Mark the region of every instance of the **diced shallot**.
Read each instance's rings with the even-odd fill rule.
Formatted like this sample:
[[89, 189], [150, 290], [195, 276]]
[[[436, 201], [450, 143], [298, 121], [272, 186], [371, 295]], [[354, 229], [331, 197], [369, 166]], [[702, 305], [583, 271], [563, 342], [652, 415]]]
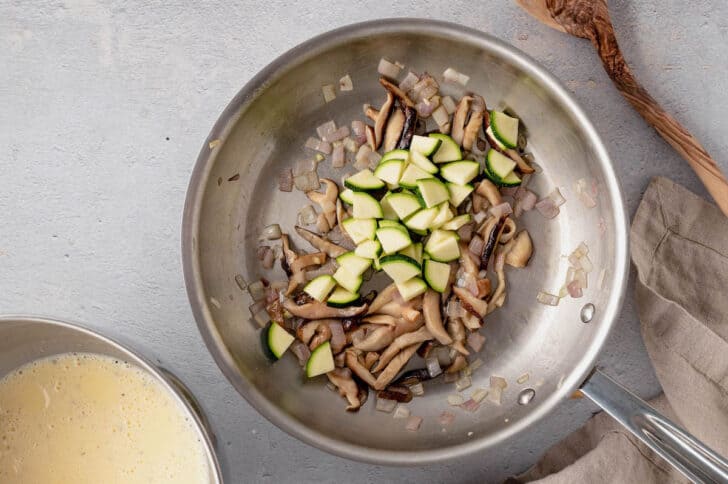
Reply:
[[471, 399], [477, 403], [481, 402], [487, 395], [488, 394], [488, 390], [483, 388], [479, 388], [474, 391], [471, 396]]
[[369, 162], [369, 166], [372, 171], [374, 171], [382, 157], [377, 151], [372, 150], [367, 154], [367, 158]]
[[311, 205], [306, 205], [298, 211], [298, 225], [310, 225], [316, 222], [317, 215], [313, 206]]
[[265, 298], [266, 289], [261, 281], [256, 281], [250, 284], [249, 284], [247, 288], [250, 295], [253, 301], [259, 301]]
[[352, 136], [356, 142], [360, 145], [366, 143], [366, 127], [365, 123], [359, 120], [356, 120], [351, 122], [351, 128]]
[[461, 408], [469, 412], [474, 412], [478, 410], [481, 404], [477, 402], [471, 398], [463, 403], [461, 406]]
[[333, 321], [328, 324], [331, 331], [331, 335], [330, 342], [331, 346], [334, 351], [343, 349], [346, 344], [346, 336], [341, 322], [337, 321]]
[[333, 149], [332, 158], [331, 160], [333, 168], [340, 168], [344, 166], [346, 161], [345, 158], [344, 144], [337, 144]]
[[272, 224], [265, 227], [261, 233], [261, 238], [269, 240], [275, 240], [280, 239], [282, 234], [281, 229], [279, 224]]
[[413, 395], [416, 396], [420, 396], [424, 395], [424, 387], [422, 383], [416, 383], [415, 385], [411, 385], [409, 388]]
[[262, 262], [262, 267], [265, 269], [271, 269], [273, 266], [275, 259], [275, 255], [274, 251], [269, 249], [265, 254], [265, 255]]
[[294, 186], [299, 190], [305, 192], [316, 190], [320, 188], [320, 182], [317, 173], [313, 171], [294, 177]]
[[437, 357], [428, 357], [426, 360], [426, 364], [428, 372], [431, 378], [434, 378], [442, 373], [442, 370], [439, 363]]
[[417, 431], [420, 427], [421, 424], [423, 420], [422, 417], [414, 416], [410, 416], [407, 421], [407, 423], [405, 427], [406, 430], [411, 431]]
[[296, 162], [293, 167], [292, 173], [293, 177], [297, 177], [305, 174], [311, 172], [316, 171], [317, 167], [317, 163], [315, 159], [309, 158], [301, 159]]
[[356, 155], [355, 160], [356, 160], [354, 166], [357, 170], [361, 170], [369, 167], [370, 160], [369, 159], [369, 154], [373, 152], [371, 148], [368, 144], [364, 144], [360, 146], [360, 147]]
[[259, 327], [263, 328], [269, 323], [270, 317], [268, 313], [265, 308], [262, 309], [253, 314], [253, 317]]
[[323, 139], [328, 134], [336, 130], [336, 125], [333, 120], [329, 120], [316, 128], [317, 133], [319, 138]]
[[279, 190], [283, 192], [291, 192], [293, 188], [293, 177], [291, 169], [285, 169], [280, 172], [278, 178]]
[[457, 391], [462, 391], [470, 387], [472, 383], [471, 378], [468, 376], [462, 376], [455, 382]]
[[407, 407], [402, 405], [398, 405], [395, 411], [394, 410], [393, 418], [397, 419], [408, 418], [410, 415], [410, 411]]
[[559, 297], [552, 294], [540, 291], [536, 298], [539, 303], [546, 305], [554, 306], [558, 306], [559, 302]]
[[602, 268], [597, 279], [597, 289], [599, 290], [603, 289], [606, 274], [606, 270]]
[[342, 142], [344, 148], [347, 152], [354, 153], [358, 150], [359, 146], [363, 143], [359, 143], [356, 139], [349, 137], [343, 139]]
[[457, 83], [461, 85], [464, 86], [469, 82], [470, 77], [466, 75], [461, 73], [450, 67], [448, 67], [443, 73], [444, 82]]
[[406, 93], [410, 91], [419, 80], [419, 76], [410, 71], [405, 77], [399, 84], [399, 88]]
[[313, 137], [309, 137], [305, 144], [305, 147], [326, 154], [330, 154], [332, 148], [330, 143], [326, 141], [323, 141]]
[[530, 377], [530, 375], [529, 373], [525, 373], [520, 376], [516, 380], [518, 384], [522, 384], [528, 381]]
[[445, 108], [444, 108], [442, 104], [432, 112], [432, 117], [436, 124], [441, 128], [446, 125], [450, 123], [450, 115]]
[[537, 203], [536, 202], [535, 207], [539, 212], [542, 216], [548, 219], [552, 219], [556, 217], [560, 212], [559, 207], [555, 205], [554, 201], [551, 198], [547, 197], [542, 199]]
[[471, 240], [474, 227], [474, 224], [469, 223], [462, 226], [457, 232], [458, 235], [463, 242], [470, 242]]
[[507, 201], [502, 203], [494, 206], [489, 209], [490, 213], [496, 218], [500, 218], [506, 215], [510, 215], [513, 211], [511, 206]]
[[332, 101], [336, 98], [335, 87], [333, 84], [327, 84], [322, 86], [322, 92], [325, 102], [328, 103]]
[[575, 280], [574, 280], [567, 284], [567, 290], [569, 294], [572, 298], [581, 298], [583, 294], [582, 289], [583, 288], [579, 285], [579, 281]]
[[380, 398], [377, 398], [376, 403], [376, 410], [382, 412], [389, 413], [393, 412], [397, 404], [397, 400], [392, 400]]
[[339, 81], [339, 87], [340, 91], [352, 91], [353, 89], [353, 83], [350, 75], [346, 73], [346, 75], [342, 77]]
[[472, 348], [474, 352], [479, 352], [482, 348], [485, 342], [486, 338], [478, 332], [471, 332], [467, 337], [467, 344]]
[[448, 115], [453, 114], [456, 110], [457, 106], [455, 102], [451, 96], [444, 96], [441, 100], [441, 104], [445, 109]]
[[322, 140], [326, 142], [333, 142], [342, 140], [350, 135], [350, 131], [348, 126], [341, 126], [336, 130], [323, 136]]
[[438, 423], [443, 426], [447, 426], [451, 424], [455, 419], [455, 414], [452, 413], [447, 411], [443, 411], [438, 418]]
[[447, 397], [448, 404], [452, 406], [458, 406], [464, 403], [464, 398], [462, 395], [458, 394], [452, 394]]
[[302, 367], [307, 361], [310, 356], [310, 351], [308, 347], [299, 340], [295, 340], [290, 346], [291, 352], [295, 355], [299, 363]]
[[381, 58], [378, 65], [378, 73], [389, 78], [396, 79], [401, 71], [401, 67], [396, 64], [391, 62], [385, 58]]
[[562, 205], [566, 202], [566, 200], [561, 193], [558, 187], [556, 187], [548, 196], [554, 203], [557, 207], [561, 206]]
[[477, 234], [472, 237], [468, 246], [470, 252], [476, 256], [480, 257], [483, 251], [485, 244], [485, 240]]
[[535, 206], [537, 202], [538, 198], [536, 194], [528, 189], [524, 189], [523, 196], [519, 194], [520, 198], [519, 197], [520, 206], [523, 211], [528, 211], [532, 210]]

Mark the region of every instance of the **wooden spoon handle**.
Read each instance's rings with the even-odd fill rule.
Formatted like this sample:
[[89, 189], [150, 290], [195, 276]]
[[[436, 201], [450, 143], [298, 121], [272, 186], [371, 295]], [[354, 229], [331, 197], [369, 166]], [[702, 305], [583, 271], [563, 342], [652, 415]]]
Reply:
[[596, 49], [608, 74], [624, 97], [657, 132], [687, 161], [706, 187], [724, 214], [728, 215], [728, 181], [715, 162], [698, 140], [687, 131], [682, 125], [663, 109], [635, 79], [620, 50], [609, 18], [596, 15], [594, 19], [594, 32], [589, 37]]

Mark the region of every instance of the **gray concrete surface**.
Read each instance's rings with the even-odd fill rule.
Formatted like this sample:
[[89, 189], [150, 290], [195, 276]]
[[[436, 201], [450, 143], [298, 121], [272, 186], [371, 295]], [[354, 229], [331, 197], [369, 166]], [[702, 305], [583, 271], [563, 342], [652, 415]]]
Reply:
[[[93, 1], [48, 1], [0, 0], [0, 313], [38, 313], [79, 321], [126, 341], [179, 374], [201, 399], [217, 432], [229, 482], [496, 482], [529, 466], [545, 448], [584, 420], [595, 408], [585, 401], [569, 401], [528, 435], [493, 452], [449, 463], [408, 469], [365, 465], [330, 456], [290, 438], [259, 416], [226, 382], [203, 346], [187, 304], [180, 264], [180, 222], [187, 180], [201, 143], [224, 105], [255, 72], [290, 47], [318, 33], [358, 20], [397, 16], [429, 17], [447, 20], [490, 32], [532, 55], [560, 77], [586, 109], [609, 147], [632, 214], [651, 176], [664, 174], [703, 195], [705, 191], [688, 167], [621, 99], [603, 72], [589, 44], [545, 28], [507, 1], [403, 1], [392, 7], [377, 1], [267, 2]], [[694, 133], [717, 158], [728, 151], [726, 108], [728, 101], [728, 67], [723, 50], [728, 43], [728, 3], [718, 0], [693, 1], [688, 10], [680, 0], [618, 0], [609, 2], [624, 53], [647, 88]], [[608, 372], [647, 398], [660, 390], [643, 347], [630, 290], [627, 304], [600, 361]]]

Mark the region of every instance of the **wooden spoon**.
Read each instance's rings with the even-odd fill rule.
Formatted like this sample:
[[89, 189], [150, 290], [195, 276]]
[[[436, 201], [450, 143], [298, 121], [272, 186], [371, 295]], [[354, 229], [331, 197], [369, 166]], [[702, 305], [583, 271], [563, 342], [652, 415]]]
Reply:
[[605, 0], [516, 0], [517, 4], [538, 20], [552, 28], [591, 41], [602, 61], [604, 68], [621, 93], [640, 114], [690, 165], [701, 180], [724, 214], [728, 215], [728, 182], [716, 163], [698, 141], [677, 121], [661, 107], [635, 79], [620, 50], [615, 35]]

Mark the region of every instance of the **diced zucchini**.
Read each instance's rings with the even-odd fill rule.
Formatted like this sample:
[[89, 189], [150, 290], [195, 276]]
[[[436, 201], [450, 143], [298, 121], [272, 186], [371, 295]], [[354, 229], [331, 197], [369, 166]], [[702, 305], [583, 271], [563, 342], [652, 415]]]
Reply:
[[400, 222], [392, 220], [380, 220], [378, 223], [378, 227], [395, 227], [400, 228], [400, 229], [405, 231], [407, 230], [405, 226], [400, 223]]
[[372, 260], [378, 258], [382, 251], [380, 242], [376, 240], [368, 240], [363, 242], [357, 246], [354, 252], [357, 256]]
[[355, 191], [364, 191], [381, 189], [385, 186], [384, 182], [378, 178], [368, 169], [365, 169], [351, 176], [344, 180], [345, 187]]
[[463, 214], [458, 216], [457, 216], [452, 219], [440, 227], [441, 229], [446, 230], [456, 231], [464, 225], [471, 221], [471, 214]]
[[480, 170], [480, 164], [474, 161], [457, 161], [442, 166], [440, 176], [448, 181], [458, 185], [466, 185], [477, 176]]
[[384, 196], [380, 202], [380, 205], [382, 209], [383, 218], [389, 220], [397, 220], [398, 218], [397, 213], [393, 209], [390, 204], [387, 196]]
[[416, 242], [398, 252], [401, 254], [412, 258], [421, 265], [422, 264], [423, 244], [420, 242]]
[[339, 197], [342, 201], [350, 205], [354, 204], [353, 203], [353, 194], [356, 193], [352, 190], [347, 188], [340, 192]]
[[458, 207], [470, 194], [475, 188], [471, 185], [458, 185], [451, 183], [446, 183], [449, 193], [449, 198], [450, 202], [453, 206]]
[[517, 147], [518, 132], [519, 122], [518, 118], [514, 118], [509, 116], [504, 113], [496, 111], [491, 111], [490, 118], [490, 125], [493, 134], [497, 140], [507, 147], [513, 149]]
[[442, 163], [462, 160], [462, 154], [458, 143], [449, 136], [441, 133], [431, 133], [429, 137], [441, 140], [441, 144], [432, 157], [432, 160], [436, 163]]
[[394, 254], [385, 256], [380, 259], [380, 264], [385, 273], [396, 283], [401, 283], [421, 274], [421, 270], [420, 265], [413, 259], [407, 256], [400, 254]]
[[429, 228], [432, 230], [439, 228], [444, 224], [453, 218], [454, 215], [451, 210], [448, 202], [442, 202], [438, 207], [438, 213], [431, 223]]
[[365, 192], [355, 192], [353, 198], [353, 217], [356, 219], [360, 219], [383, 218], [383, 211], [379, 202], [369, 194]]
[[446, 290], [450, 277], [450, 273], [451, 269], [450, 264], [436, 261], [431, 259], [424, 262], [423, 274], [426, 281], [431, 288], [437, 292], [442, 293]]
[[521, 178], [514, 172], [512, 172], [502, 179], [497, 183], [501, 186], [506, 186], [511, 187], [520, 185], [522, 182]]
[[396, 286], [399, 293], [403, 300], [407, 301], [422, 294], [427, 291], [427, 284], [423, 280], [418, 277], [414, 277], [402, 283], [396, 283]]
[[334, 370], [335, 366], [332, 351], [330, 347], [330, 343], [327, 341], [320, 345], [313, 350], [306, 364], [306, 375], [310, 378], [327, 373]]
[[379, 162], [380, 165], [385, 162], [391, 160], [398, 160], [405, 161], [408, 159], [409, 151], [404, 149], [395, 149], [384, 154]]
[[419, 153], [427, 157], [429, 157], [435, 153], [438, 149], [442, 143], [441, 139], [433, 137], [429, 137], [414, 135], [412, 138], [410, 146], [410, 151], [414, 151]]
[[438, 167], [434, 164], [424, 155], [416, 151], [410, 151], [409, 162], [417, 166], [427, 172], [433, 174], [438, 172]]
[[405, 220], [404, 223], [410, 230], [422, 232], [427, 230], [439, 211], [438, 207], [430, 207], [432, 208], [423, 209], [415, 213]]
[[342, 287], [337, 287], [329, 297], [326, 302], [328, 306], [335, 307], [345, 307], [353, 305], [357, 302], [359, 298], [359, 294], [356, 292], [351, 292]]
[[425, 171], [416, 165], [411, 163], [406, 166], [406, 167], [402, 176], [399, 182], [400, 186], [407, 188], [416, 188], [416, 184], [417, 180], [422, 179], [433, 178], [433, 175]]
[[457, 235], [453, 232], [449, 231], [437, 230], [433, 232], [424, 248], [425, 252], [430, 255], [431, 259], [441, 262], [449, 262], [458, 258], [460, 254]]
[[376, 219], [364, 219], [348, 218], [341, 222], [341, 224], [346, 232], [355, 244], [358, 244], [366, 240], [374, 240], [377, 227]]
[[267, 344], [270, 351], [275, 357], [276, 359], [280, 359], [285, 352], [295, 339], [294, 336], [287, 332], [285, 329], [275, 322], [271, 322], [267, 331]]
[[403, 220], [421, 208], [421, 204], [416, 196], [408, 192], [402, 192], [398, 193], [394, 193], [386, 197], [389, 204], [393, 210], [397, 215], [399, 219]]
[[363, 280], [361, 275], [356, 275], [349, 272], [347, 268], [341, 265], [335, 272], [333, 276], [337, 283], [348, 291], [351, 292], [358, 292], [362, 284]]
[[487, 134], [490, 140], [493, 140], [498, 147], [502, 149], [507, 149], [507, 147], [495, 137], [492, 130], [492, 126], [489, 126], [486, 131]]
[[517, 164], [508, 157], [493, 149], [490, 149], [487, 154], [486, 160], [487, 174], [495, 179], [499, 183], [511, 173]]
[[[362, 275], [371, 265], [371, 259], [358, 256], [353, 252], [348, 252], [337, 257], [336, 261], [339, 266], [345, 268], [353, 275]], [[366, 241], [369, 242], [377, 242], [375, 241]]]
[[381, 180], [387, 183], [390, 187], [397, 186], [404, 169], [405, 161], [392, 159], [384, 162], [380, 162], [374, 172], [374, 175]]
[[418, 192], [421, 196], [427, 208], [433, 207], [449, 200], [449, 192], [445, 184], [438, 179], [434, 178], [429, 179], [419, 180], [416, 183]]
[[305, 292], [318, 301], [323, 302], [326, 298], [336, 286], [336, 282], [331, 275], [321, 275], [310, 281], [304, 288], [304, 292]]
[[397, 227], [383, 227], [376, 230], [376, 238], [380, 241], [384, 254], [392, 254], [406, 247], [412, 243], [410, 236], [408, 232]]

